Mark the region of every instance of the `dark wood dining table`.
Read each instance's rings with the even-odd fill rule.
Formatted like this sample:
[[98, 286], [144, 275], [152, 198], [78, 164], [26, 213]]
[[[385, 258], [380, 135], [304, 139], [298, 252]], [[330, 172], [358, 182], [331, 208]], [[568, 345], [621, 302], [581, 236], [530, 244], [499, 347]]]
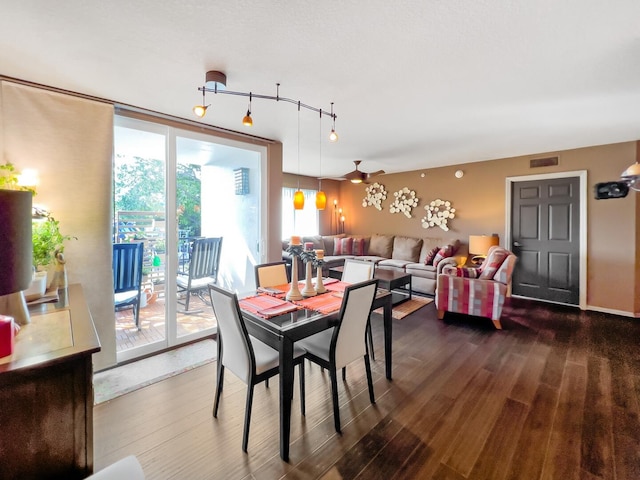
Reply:
[[[268, 318], [242, 308], [242, 314], [249, 333], [273, 348], [279, 351], [280, 397], [280, 456], [285, 461], [289, 460], [291, 409], [294, 385], [293, 344], [297, 341], [337, 325], [338, 311], [328, 314], [304, 308], [281, 315]], [[392, 380], [392, 296], [390, 292], [379, 288], [373, 303], [372, 310], [383, 307], [385, 364], [386, 379]]]

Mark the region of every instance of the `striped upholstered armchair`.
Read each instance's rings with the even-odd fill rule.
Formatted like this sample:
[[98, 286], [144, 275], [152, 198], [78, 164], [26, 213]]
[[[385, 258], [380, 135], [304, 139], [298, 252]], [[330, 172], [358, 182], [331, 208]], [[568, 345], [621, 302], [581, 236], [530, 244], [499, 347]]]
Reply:
[[443, 319], [445, 311], [490, 318], [497, 329], [502, 329], [500, 319], [505, 298], [510, 294], [511, 277], [517, 258], [512, 252], [498, 246], [492, 246], [489, 251], [485, 260], [478, 268], [463, 268], [451, 266], [445, 266], [442, 273], [438, 275], [436, 291], [436, 304], [439, 319]]

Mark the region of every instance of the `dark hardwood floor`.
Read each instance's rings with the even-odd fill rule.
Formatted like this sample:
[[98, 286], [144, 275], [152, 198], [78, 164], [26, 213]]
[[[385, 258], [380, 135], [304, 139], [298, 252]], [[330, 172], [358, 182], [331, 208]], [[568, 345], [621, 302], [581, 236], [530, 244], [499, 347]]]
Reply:
[[292, 444], [289, 464], [279, 458], [277, 376], [268, 388], [256, 386], [248, 454], [240, 450], [246, 387], [231, 374], [227, 374], [218, 419], [211, 417], [215, 364], [206, 365], [94, 407], [95, 464], [97, 470], [125, 455], [136, 454], [149, 479], [428, 479], [640, 479], [640, 320], [595, 313], [511, 298], [503, 316], [503, 331], [494, 330], [491, 321], [450, 315], [438, 322], [433, 303], [394, 323], [394, 381], [384, 379], [381, 318], [375, 315], [373, 325], [378, 360], [373, 365], [377, 404], [369, 403], [363, 364], [349, 366], [346, 384], [339, 381], [343, 435], [334, 432], [328, 374], [307, 363], [307, 415], [300, 417], [296, 387], [292, 419]]

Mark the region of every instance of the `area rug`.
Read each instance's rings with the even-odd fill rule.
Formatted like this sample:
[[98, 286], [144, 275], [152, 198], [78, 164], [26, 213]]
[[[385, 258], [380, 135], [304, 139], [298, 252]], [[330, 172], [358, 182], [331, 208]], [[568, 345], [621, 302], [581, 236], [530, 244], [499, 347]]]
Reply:
[[[399, 320], [404, 318], [410, 314], [434, 301], [432, 299], [419, 296], [413, 296], [412, 299], [402, 303], [393, 307], [392, 314], [392, 318]], [[374, 310], [374, 314], [375, 313], [383, 314], [383, 307]]]
[[217, 350], [215, 341], [211, 339], [207, 339], [163, 353], [95, 374], [93, 379], [94, 389], [94, 403], [98, 404], [144, 387], [189, 370], [206, 364], [216, 359]]

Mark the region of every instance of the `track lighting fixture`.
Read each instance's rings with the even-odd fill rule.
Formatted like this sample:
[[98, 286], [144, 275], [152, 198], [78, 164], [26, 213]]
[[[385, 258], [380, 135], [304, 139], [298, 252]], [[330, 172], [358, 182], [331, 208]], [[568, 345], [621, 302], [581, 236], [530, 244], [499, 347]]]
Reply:
[[203, 90], [203, 100], [202, 105], [197, 105], [193, 107], [193, 111], [195, 115], [201, 118], [205, 116], [207, 109], [210, 105], [205, 105], [205, 93]]
[[279, 89], [280, 83], [276, 84], [277, 88], [276, 96], [226, 90], [226, 75], [218, 71], [207, 71], [205, 79], [205, 85], [197, 89], [203, 93], [203, 101], [202, 105], [197, 105], [192, 109], [196, 115], [201, 118], [205, 116], [207, 108], [211, 105], [205, 105], [205, 93], [224, 94], [239, 96], [249, 97], [249, 106], [247, 113], [243, 119], [243, 125], [249, 126], [253, 126], [253, 120], [251, 116], [251, 104], [252, 98], [256, 98], [281, 102], [293, 103], [298, 105], [298, 109], [303, 108], [317, 112], [322, 116], [329, 116], [332, 121], [332, 127], [329, 139], [333, 142], [338, 141], [338, 136], [335, 130], [335, 121], [337, 116], [333, 111], [333, 101], [331, 104], [330, 114], [326, 111], [289, 98], [279, 96]]
[[331, 108], [332, 128], [329, 136], [329, 140], [332, 142], [336, 142], [338, 140], [338, 136], [335, 130], [335, 120], [336, 116], [333, 113], [333, 102], [331, 102]]
[[251, 127], [252, 125], [253, 127], [253, 121], [251, 117], [251, 108], [252, 94], [250, 91], [249, 96], [249, 104], [247, 112], [242, 121], [243, 125]]

